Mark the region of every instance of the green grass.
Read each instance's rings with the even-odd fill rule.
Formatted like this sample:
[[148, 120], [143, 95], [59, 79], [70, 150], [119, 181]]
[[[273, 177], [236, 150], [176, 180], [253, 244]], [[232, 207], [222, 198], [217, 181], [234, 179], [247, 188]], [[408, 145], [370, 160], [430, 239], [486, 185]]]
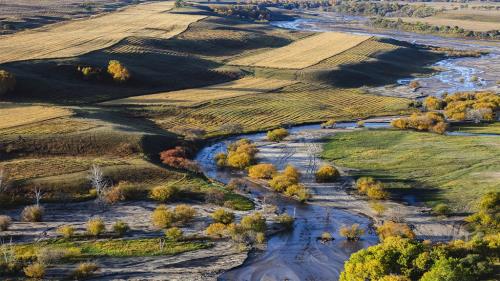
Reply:
[[159, 239], [155, 238], [149, 238], [147, 239], [131, 239], [133, 240], [120, 239], [76, 242], [61, 240], [49, 240], [36, 243], [20, 244], [14, 246], [15, 255], [19, 258], [25, 260], [31, 260], [35, 258], [39, 250], [43, 248], [59, 249], [63, 249], [67, 250], [67, 259], [95, 258], [100, 257], [140, 257], [149, 256], [172, 255], [208, 248], [212, 246], [209, 242], [201, 241], [177, 242], [166, 241], [164, 249], [160, 250], [159, 243]]
[[456, 131], [470, 133], [494, 134], [500, 134], [500, 122], [494, 122], [494, 123], [472, 124], [464, 124], [451, 127], [452, 131]]
[[324, 157], [337, 165], [357, 169], [354, 174], [358, 176], [372, 176], [385, 182], [394, 195], [412, 194], [425, 202], [432, 204], [442, 201], [447, 202], [457, 209], [468, 209], [475, 200], [488, 191], [497, 190], [500, 176], [500, 150], [499, 139], [495, 137], [483, 137], [447, 136], [409, 131], [383, 130], [364, 130], [356, 132], [340, 133], [330, 138], [325, 146]]

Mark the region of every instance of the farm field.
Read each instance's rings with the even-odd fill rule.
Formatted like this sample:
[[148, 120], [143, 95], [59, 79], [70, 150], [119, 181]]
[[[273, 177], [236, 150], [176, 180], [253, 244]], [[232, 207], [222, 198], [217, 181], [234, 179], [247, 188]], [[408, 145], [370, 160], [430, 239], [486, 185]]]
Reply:
[[459, 210], [470, 210], [477, 199], [486, 192], [496, 190], [498, 186], [500, 163], [500, 149], [495, 137], [481, 136], [445, 136], [427, 133], [391, 130], [364, 130], [352, 133], [339, 134], [328, 139], [323, 156], [336, 165], [355, 169], [355, 174], [359, 176], [370, 176], [382, 180], [395, 195], [412, 194], [418, 199], [433, 205], [443, 201]]
[[252, 66], [273, 68], [302, 69], [317, 64], [323, 60], [343, 52], [369, 39], [371, 36], [352, 35], [344, 33], [325, 32], [295, 42], [287, 46], [258, 54], [236, 59], [228, 63], [234, 65]]
[[205, 16], [182, 14], [168, 13], [173, 7], [173, 2], [158, 2], [129, 7], [121, 11], [93, 18], [63, 23], [42, 28], [18, 33], [13, 36], [4, 36], [0, 38], [0, 63], [36, 59], [58, 58], [73, 57], [114, 45], [124, 38], [137, 35], [167, 39], [180, 33], [186, 29], [190, 23], [200, 20]]
[[262, 94], [276, 90], [283, 87], [288, 86], [298, 82], [292, 81], [271, 79], [248, 77], [221, 84], [199, 88], [140, 96], [106, 102], [101, 103], [105, 105], [159, 105], [194, 106], [209, 101], [237, 97], [250, 94]]
[[52, 119], [64, 117], [69, 116], [73, 114], [70, 110], [62, 108], [50, 106], [40, 106], [36, 105], [30, 106], [17, 105], [8, 103], [0, 103], [0, 129], [5, 129], [28, 124], [35, 123]]

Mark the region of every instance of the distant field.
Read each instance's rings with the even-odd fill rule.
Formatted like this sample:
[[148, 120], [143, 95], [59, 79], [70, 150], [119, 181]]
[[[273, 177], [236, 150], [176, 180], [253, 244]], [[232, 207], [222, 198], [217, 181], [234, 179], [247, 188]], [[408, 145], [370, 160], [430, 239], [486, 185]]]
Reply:
[[364, 130], [356, 132], [338, 134], [331, 138], [325, 148], [324, 156], [337, 165], [357, 169], [356, 174], [364, 176], [371, 176], [384, 180], [393, 191], [402, 194], [412, 194], [425, 201], [431, 203], [438, 201], [447, 201], [458, 209], [469, 209], [476, 199], [486, 192], [498, 189], [498, 183], [500, 179], [500, 149], [498, 137], [466, 136], [446, 136], [429, 133], [389, 130]]
[[8, 104], [4, 104], [0, 103], [0, 129], [4, 129], [43, 121], [61, 117], [73, 115], [71, 111], [66, 109], [56, 107], [44, 106], [28, 106]]
[[[415, 23], [416, 22], [422, 22], [440, 26], [442, 25], [454, 27], [452, 26], [458, 26], [466, 30], [481, 31], [500, 30], [500, 22], [489, 22], [477, 20], [465, 20], [448, 18], [444, 16], [437, 15], [437, 16], [428, 17], [424, 18], [410, 18], [412, 17], [401, 18], [403, 21]], [[500, 13], [498, 13], [499, 18], [500, 17]]]
[[0, 63], [24, 60], [37, 59], [72, 57], [84, 54], [111, 46], [123, 39], [132, 36], [154, 37], [160, 39], [168, 39], [187, 29], [190, 23], [200, 20], [205, 16], [185, 14], [168, 13], [173, 7], [173, 2], [156, 2], [129, 7], [121, 11], [87, 19], [65, 22], [38, 29], [21, 32], [11, 35], [0, 37]]
[[168, 92], [149, 95], [139, 96], [105, 102], [103, 104], [108, 105], [131, 104], [141, 105], [156, 104], [183, 105], [183, 106], [192, 105], [214, 100], [228, 98], [236, 97], [249, 94], [261, 94], [287, 86], [298, 82], [292, 81], [271, 79], [248, 77], [217, 85], [178, 91]]
[[311, 66], [340, 53], [354, 47], [372, 37], [368, 36], [352, 35], [347, 33], [325, 32], [297, 41], [287, 46], [230, 61], [229, 64], [235, 65], [252, 66], [274, 68], [297, 69], [302, 69]]
[[285, 124], [297, 124], [307, 122], [317, 122], [332, 118], [347, 120], [375, 115], [388, 114], [395, 114], [408, 111], [408, 99], [384, 97], [365, 94], [356, 89], [344, 89], [321, 87], [300, 83], [285, 87], [281, 90], [264, 94], [249, 94], [232, 98], [215, 100], [209, 103], [200, 106], [177, 109], [170, 107], [145, 107], [137, 109], [139, 113], [148, 116], [163, 128], [174, 131], [181, 128], [201, 128], [206, 130], [209, 136], [223, 133], [222, 128], [227, 124], [240, 124], [245, 131], [260, 130]]

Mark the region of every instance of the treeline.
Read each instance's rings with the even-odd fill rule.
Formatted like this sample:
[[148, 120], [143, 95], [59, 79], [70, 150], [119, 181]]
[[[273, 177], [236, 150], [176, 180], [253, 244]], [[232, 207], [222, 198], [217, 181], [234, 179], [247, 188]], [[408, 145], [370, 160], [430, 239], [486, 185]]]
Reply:
[[332, 11], [344, 14], [353, 15], [371, 16], [392, 17], [417, 17], [421, 18], [434, 15], [440, 10], [437, 10], [432, 7], [425, 5], [413, 5], [394, 3], [380, 2], [382, 3], [374, 2], [355, 2], [349, 1], [347, 2], [339, 1], [332, 7]]
[[439, 26], [426, 23], [422, 22], [411, 23], [402, 21], [401, 19], [393, 20], [378, 17], [376, 18], [372, 18], [369, 23], [372, 26], [378, 28], [395, 29], [404, 31], [420, 33], [438, 34], [451, 35], [449, 36], [459, 37], [479, 39], [500, 39], [500, 30], [482, 31], [473, 31], [464, 29], [457, 26], [452, 27], [443, 25]]
[[212, 11], [220, 15], [225, 16], [233, 17], [250, 20], [261, 21], [267, 21], [271, 20], [271, 13], [265, 6], [261, 5], [225, 5], [223, 6], [211, 6]]
[[326, 0], [310, 1], [305, 1], [283, 0], [277, 0], [273, 1], [267, 0], [251, 0], [246, 2], [250, 4], [260, 5], [266, 7], [274, 7], [291, 10], [294, 9], [310, 9], [330, 7], [332, 5], [330, 1]]

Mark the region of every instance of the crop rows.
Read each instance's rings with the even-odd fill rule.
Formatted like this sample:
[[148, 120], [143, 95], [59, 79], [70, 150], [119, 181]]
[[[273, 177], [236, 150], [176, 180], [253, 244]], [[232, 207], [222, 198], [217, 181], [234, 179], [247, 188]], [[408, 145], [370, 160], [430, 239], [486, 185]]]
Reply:
[[39, 122], [56, 118], [73, 115], [71, 111], [63, 108], [44, 106], [28, 106], [5, 104], [0, 104], [0, 129], [4, 129]]
[[399, 48], [397, 45], [381, 42], [376, 39], [372, 38], [348, 50], [337, 55], [331, 57], [319, 63], [306, 69], [324, 69], [333, 68], [345, 64], [353, 64], [362, 62], [373, 58], [377, 54], [392, 51]]
[[230, 123], [243, 125], [244, 130], [257, 130], [285, 124], [307, 122], [318, 122], [329, 118], [344, 119], [350, 119], [363, 118], [372, 115], [398, 113], [407, 109], [408, 103], [406, 99], [368, 95], [354, 89], [324, 89], [303, 84], [295, 84], [277, 92], [258, 95], [252, 94], [238, 97], [218, 100], [196, 108], [186, 108], [178, 113], [169, 112], [170, 114], [161, 115], [154, 118], [156, 122], [166, 129], [183, 127], [184, 128], [203, 128], [210, 134], [217, 134], [221, 126]]

